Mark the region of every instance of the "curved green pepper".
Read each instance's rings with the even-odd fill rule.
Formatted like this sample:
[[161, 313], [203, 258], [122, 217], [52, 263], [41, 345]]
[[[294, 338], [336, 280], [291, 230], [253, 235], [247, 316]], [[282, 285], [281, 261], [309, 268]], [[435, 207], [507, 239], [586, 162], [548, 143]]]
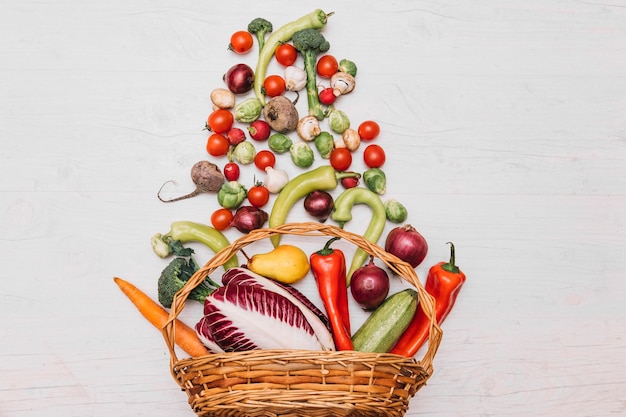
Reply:
[[[204, 244], [215, 253], [231, 244], [227, 238], [218, 230], [210, 226], [189, 221], [174, 221], [171, 225], [169, 230], [165, 235], [157, 234], [153, 236], [151, 242], [154, 252], [160, 257], [165, 258], [171, 254], [168, 246], [171, 241], [190, 242], [199, 242]], [[240, 265], [236, 253], [222, 266], [226, 270]]]
[[[280, 192], [277, 196], [272, 208], [269, 218], [269, 227], [273, 228], [284, 224], [289, 212], [296, 202], [303, 198], [312, 192], [318, 190], [330, 191], [337, 187], [341, 178], [354, 177], [360, 177], [360, 174], [352, 172], [339, 172], [329, 165], [325, 165], [303, 173], [290, 180]], [[281, 235], [277, 234], [270, 237], [272, 244], [276, 247], [280, 244]]]
[[[383, 231], [386, 221], [386, 214], [384, 204], [378, 194], [373, 192], [368, 189], [360, 187], [345, 189], [334, 202], [334, 210], [330, 217], [333, 220], [339, 223], [343, 229], [344, 224], [352, 219], [351, 209], [356, 204], [367, 204], [372, 210], [372, 217], [366, 230], [363, 237], [373, 243], [377, 243]], [[350, 284], [351, 277], [355, 270], [362, 266], [369, 256], [369, 254], [358, 247], [355, 253], [349, 270], [346, 277], [348, 287]]]

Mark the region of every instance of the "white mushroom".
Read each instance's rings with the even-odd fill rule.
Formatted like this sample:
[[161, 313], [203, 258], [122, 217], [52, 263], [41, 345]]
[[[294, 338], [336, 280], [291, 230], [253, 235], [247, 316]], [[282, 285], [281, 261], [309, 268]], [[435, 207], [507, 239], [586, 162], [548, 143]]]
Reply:
[[307, 141], [313, 141], [317, 135], [321, 134], [321, 130], [319, 122], [316, 117], [308, 115], [299, 120], [296, 130], [298, 135], [302, 140]]

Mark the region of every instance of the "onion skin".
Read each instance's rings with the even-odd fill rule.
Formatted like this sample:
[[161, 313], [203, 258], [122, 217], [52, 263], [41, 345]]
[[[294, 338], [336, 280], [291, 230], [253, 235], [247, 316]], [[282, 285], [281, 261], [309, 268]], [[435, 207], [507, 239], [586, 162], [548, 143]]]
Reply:
[[253, 206], [243, 206], [238, 208], [230, 224], [242, 233], [246, 234], [253, 230], [261, 228], [268, 219], [268, 213], [260, 209]]
[[304, 204], [305, 211], [311, 216], [316, 218], [321, 223], [325, 222], [331, 213], [334, 207], [334, 201], [332, 196], [328, 192], [321, 190], [317, 190], [312, 192], [305, 197]]
[[350, 288], [353, 299], [366, 311], [374, 310], [377, 307], [386, 299], [390, 289], [390, 282], [389, 277], [385, 270], [377, 266], [370, 260], [369, 264], [358, 268], [353, 274], [351, 279]]
[[411, 225], [404, 225], [391, 230], [387, 236], [385, 244], [385, 250], [411, 265], [414, 268], [421, 264], [428, 252], [428, 245], [426, 239]]
[[247, 64], [237, 64], [233, 66], [224, 74], [223, 79], [230, 91], [235, 94], [243, 94], [248, 92], [252, 89], [254, 81], [254, 72]]

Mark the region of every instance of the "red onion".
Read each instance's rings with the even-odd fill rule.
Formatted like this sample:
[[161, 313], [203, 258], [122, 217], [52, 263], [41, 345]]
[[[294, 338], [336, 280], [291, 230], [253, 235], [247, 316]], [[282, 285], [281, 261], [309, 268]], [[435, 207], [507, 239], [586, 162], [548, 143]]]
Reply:
[[260, 209], [253, 206], [243, 206], [238, 208], [232, 220], [231, 225], [238, 229], [242, 233], [248, 233], [251, 231], [262, 227], [268, 219], [268, 213]]
[[331, 213], [334, 207], [334, 201], [332, 196], [328, 192], [321, 190], [317, 190], [312, 192], [305, 197], [304, 204], [305, 211], [312, 216], [318, 219], [321, 223], [325, 222]]
[[224, 81], [231, 92], [235, 94], [242, 94], [246, 93], [252, 89], [254, 82], [254, 72], [247, 64], [236, 64], [229, 69], [223, 77]]
[[369, 264], [361, 267], [354, 271], [351, 278], [350, 285], [351, 293], [354, 300], [365, 310], [372, 310], [379, 306], [384, 301], [388, 294], [390, 289], [390, 282], [388, 274], [381, 268], [375, 265], [371, 257]]
[[424, 237], [411, 225], [405, 225], [392, 229], [388, 235], [385, 244], [385, 250], [411, 265], [414, 269], [423, 261], [427, 254], [428, 250], [428, 244]]

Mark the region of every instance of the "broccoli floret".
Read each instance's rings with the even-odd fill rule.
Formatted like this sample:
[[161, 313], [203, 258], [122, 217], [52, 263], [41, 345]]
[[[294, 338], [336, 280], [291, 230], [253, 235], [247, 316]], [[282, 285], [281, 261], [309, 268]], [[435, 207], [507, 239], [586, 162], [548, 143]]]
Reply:
[[[162, 272], [158, 280], [158, 300], [164, 307], [169, 308], [171, 307], [175, 294], [186, 284], [189, 279], [199, 268], [193, 258], [176, 257], [168, 264]], [[187, 298], [201, 302], [219, 286], [207, 276], [202, 282], [190, 292]]]
[[257, 17], [251, 21], [248, 25], [248, 32], [256, 36], [259, 46], [259, 53], [263, 49], [265, 42], [265, 35], [273, 31], [273, 27], [272, 23], [267, 20], [263, 18]]
[[319, 102], [316, 69], [317, 54], [325, 52], [329, 50], [330, 44], [318, 30], [314, 29], [304, 29], [294, 33], [292, 40], [293, 44], [303, 57], [304, 61], [304, 66], [307, 76], [307, 86], [306, 84], [309, 114], [320, 120], [324, 119], [325, 115], [324, 109]]

